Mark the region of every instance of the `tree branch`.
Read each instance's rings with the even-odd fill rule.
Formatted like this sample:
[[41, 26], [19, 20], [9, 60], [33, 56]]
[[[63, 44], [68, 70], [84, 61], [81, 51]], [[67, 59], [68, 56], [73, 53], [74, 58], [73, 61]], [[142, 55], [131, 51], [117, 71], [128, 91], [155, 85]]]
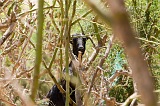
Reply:
[[129, 76], [132, 77], [132, 76], [131, 72], [130, 72], [123, 70], [124, 71], [120, 70], [117, 70], [108, 80], [111, 84], [118, 76], [123, 75]]
[[[103, 59], [101, 59], [98, 67], [102, 68], [104, 61], [108, 56], [109, 53], [112, 46], [112, 44], [114, 36], [111, 36], [111, 37], [108, 44], [104, 57], [101, 58]], [[87, 93], [86, 99], [84, 103], [86, 106], [91, 92], [92, 87], [93, 87], [95, 79], [99, 70], [99, 68], [96, 68], [96, 70], [94, 74], [93, 75], [89, 88], [87, 92]]]
[[11, 35], [15, 28], [16, 22], [16, 16], [14, 12], [12, 12], [11, 17], [9, 21], [10, 21], [10, 24], [8, 28], [5, 32], [0, 40], [0, 46], [5, 42], [7, 38]]
[[38, 21], [37, 25], [38, 23], [37, 28], [38, 26], [37, 35], [36, 50], [36, 56], [35, 65], [35, 69], [33, 75], [33, 80], [31, 90], [31, 97], [34, 102], [35, 99], [37, 94], [37, 90], [39, 85], [39, 80], [38, 82], [39, 77], [40, 69], [42, 58], [42, 48], [43, 32], [43, 27], [44, 19], [43, 8], [44, 2], [43, 0], [39, 0], [38, 3]]

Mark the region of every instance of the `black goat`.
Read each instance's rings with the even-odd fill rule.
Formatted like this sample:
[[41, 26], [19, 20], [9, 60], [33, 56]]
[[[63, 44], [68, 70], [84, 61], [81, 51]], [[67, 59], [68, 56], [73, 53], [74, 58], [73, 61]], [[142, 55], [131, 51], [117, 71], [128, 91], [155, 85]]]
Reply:
[[[56, 85], [53, 85], [53, 86], [49, 92], [48, 91], [47, 98], [49, 98], [50, 102], [49, 100], [49, 105], [47, 106], [65, 106], [65, 95], [61, 93], [59, 89], [58, 89]], [[75, 57], [78, 57], [78, 51], [81, 51], [83, 56], [84, 52], [85, 52], [85, 46], [87, 38], [84, 35], [80, 34], [74, 34], [73, 36], [72, 34], [72, 38], [71, 45], [72, 43], [73, 54], [77, 56]], [[75, 95], [75, 84], [74, 84], [70, 82], [70, 97], [76, 104]], [[62, 79], [60, 82], [60, 84], [65, 91], [66, 89], [66, 83], [65, 79]], [[69, 65], [69, 72], [74, 73], [72, 70], [72, 64], [73, 66], [72, 60]], [[65, 68], [64, 71], [62, 72], [65, 72]], [[69, 105], [72, 106], [72, 104]]]

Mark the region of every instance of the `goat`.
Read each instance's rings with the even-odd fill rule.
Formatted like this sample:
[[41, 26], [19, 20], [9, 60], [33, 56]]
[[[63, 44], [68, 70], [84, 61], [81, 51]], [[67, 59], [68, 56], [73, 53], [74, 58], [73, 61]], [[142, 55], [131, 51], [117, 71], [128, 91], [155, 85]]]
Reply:
[[[47, 98], [49, 98], [49, 105], [47, 106], [65, 106], [65, 95], [61, 93], [59, 89], [58, 89], [56, 85], [53, 85], [53, 86], [49, 92], [48, 91]], [[85, 35], [79, 34], [74, 34], [73, 36], [72, 34], [72, 39], [71, 43], [72, 45], [73, 53], [76, 57], [77, 59], [78, 57], [78, 52], [81, 51], [82, 55], [84, 54], [85, 50], [85, 48], [87, 37], [83, 36]], [[71, 81], [70, 84], [70, 97], [76, 104], [75, 95], [75, 83], [74, 85]], [[60, 84], [65, 91], [66, 89], [66, 83], [65, 79], [61, 79]], [[73, 71], [72, 64], [73, 66], [72, 60], [69, 65], [69, 72], [72, 73], [73, 73]], [[62, 71], [65, 72], [65, 69]], [[71, 103], [70, 106], [73, 106]], [[71, 74], [69, 75], [73, 75], [75, 74]]]

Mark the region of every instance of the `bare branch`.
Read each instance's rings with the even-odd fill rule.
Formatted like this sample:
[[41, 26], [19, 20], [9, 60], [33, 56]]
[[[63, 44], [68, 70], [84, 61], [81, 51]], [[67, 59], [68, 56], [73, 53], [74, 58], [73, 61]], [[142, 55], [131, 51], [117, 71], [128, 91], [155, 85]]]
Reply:
[[[106, 105], [109, 106], [119, 106], [120, 103], [117, 103], [115, 99], [116, 98], [111, 97], [113, 98], [106, 97], [102, 97], [102, 99], [106, 101]], [[93, 93], [100, 98], [100, 97], [99, 93], [98, 93], [94, 91], [91, 92]]]
[[81, 20], [81, 18], [83, 18], [87, 16], [88, 14], [92, 12], [92, 10], [87, 11], [84, 15], [83, 15], [79, 18], [72, 22], [71, 26], [72, 26], [77, 23], [77, 22]]
[[[88, 61], [86, 65], [86, 69], [84, 70], [88, 70], [93, 61], [95, 60], [101, 48], [101, 46], [105, 44], [107, 37], [105, 34], [104, 37], [101, 39], [103, 40], [102, 45], [98, 45], [98, 47], [95, 47], [95, 49], [91, 56], [90, 56]], [[94, 46], [95, 46], [94, 42], [91, 40], [91, 43], [92, 41]]]
[[120, 106], [128, 106], [132, 101], [132, 100], [136, 99], [140, 97], [140, 94], [138, 97], [137, 93], [134, 93], [126, 99], [126, 101]]
[[132, 74], [130, 72], [123, 70], [125, 71], [120, 70], [120, 71], [117, 70], [108, 80], [111, 84], [118, 76], [123, 75], [129, 76], [132, 77]]
[[8, 28], [5, 32], [0, 40], [0, 47], [12, 33], [14, 31], [16, 23], [16, 18], [15, 13], [12, 13], [11, 16], [10, 22], [11, 20], [11, 22]]
[[[30, 13], [38, 10], [38, 8], [34, 9], [18, 14], [17, 17], [18, 19], [23, 17], [29, 14]], [[42, 8], [45, 9], [56, 8], [60, 8], [58, 7], [54, 7], [54, 5], [46, 7]]]
[[[111, 37], [108, 44], [104, 57], [101, 58], [103, 59], [101, 59], [98, 67], [102, 68], [104, 61], [108, 56], [109, 53], [112, 45], [113, 39], [114, 38], [112, 35]], [[97, 76], [97, 74], [99, 70], [99, 68], [96, 68], [96, 70], [94, 74], [93, 75], [89, 88], [87, 92], [87, 94], [86, 99], [84, 104], [87, 105], [88, 100], [91, 92], [91, 90], [94, 84], [95, 79]], [[97, 55], [97, 54], [96, 53], [96, 55]]]

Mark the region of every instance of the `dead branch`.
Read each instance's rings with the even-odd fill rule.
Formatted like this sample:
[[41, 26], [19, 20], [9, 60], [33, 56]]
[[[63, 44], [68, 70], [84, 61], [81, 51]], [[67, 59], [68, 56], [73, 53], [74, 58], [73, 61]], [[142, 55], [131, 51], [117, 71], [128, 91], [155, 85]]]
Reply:
[[[101, 59], [98, 67], [102, 68], [103, 64], [104, 64], [104, 60], [107, 58], [111, 48], [114, 36], [111, 36], [111, 37], [108, 44], [104, 57], [101, 58], [103, 59]], [[89, 88], [87, 92], [86, 99], [84, 103], [85, 106], [86, 106], [91, 92], [91, 90], [94, 84], [95, 79], [97, 76], [97, 74], [99, 70], [97, 67], [96, 70], [94, 74], [93, 75]], [[98, 50], [98, 52], [99, 52], [99, 51]], [[96, 53], [96, 55], [97, 55], [97, 54]]]
[[[19, 45], [18, 46], [22, 45], [24, 41], [24, 43], [24, 48], [23, 46], [22, 51], [19, 56], [18, 59], [15, 64], [13, 68], [13, 71], [14, 71], [21, 58], [23, 53], [24, 53], [25, 49], [27, 46], [27, 45], [29, 42], [32, 36], [33, 32], [33, 28], [31, 28], [30, 34], [25, 43], [24, 40], [25, 40], [25, 37], [20, 39], [19, 41]], [[14, 73], [15, 72], [13, 72], [13, 73]]]
[[12, 12], [10, 22], [11, 22], [8, 28], [5, 32], [0, 40], [0, 46], [5, 42], [7, 38], [11, 35], [15, 28], [16, 22], [16, 16], [14, 12]]
[[74, 21], [72, 22], [71, 26], [72, 26], [82, 19], [83, 18], [87, 16], [88, 14], [92, 12], [92, 10], [90, 10], [88, 11], [80, 17]]
[[112, 48], [112, 44], [114, 37], [115, 36], [111, 36], [109, 41], [108, 44], [107, 49], [106, 49], [104, 57], [102, 57], [101, 61], [100, 59], [99, 67], [101, 67], [101, 69], [103, 65], [105, 60], [108, 56], [110, 52], [111, 46]]
[[137, 98], [133, 99], [130, 105], [131, 106], [139, 105], [137, 103], [137, 99], [135, 99]]
[[[102, 46], [103, 45], [105, 44], [107, 37], [105, 34], [104, 37], [102, 39], [103, 42], [102, 43], [104, 44], [100, 45], [99, 45], [96, 47], [95, 48], [94, 52], [92, 54], [89, 58], [88, 62], [87, 62], [85, 70], [88, 70], [93, 61], [95, 60]], [[94, 42], [93, 45], [95, 46]], [[91, 41], [92, 43], [92, 40]]]
[[7, 54], [18, 47], [22, 45], [26, 37], [24, 36], [22, 36], [19, 40], [9, 47], [5, 49], [3, 53], [2, 54], [2, 55], [6, 55]]
[[[29, 10], [25, 12], [18, 14], [17, 17], [18, 19], [24, 17], [30, 13], [38, 10], [38, 8], [30, 10]], [[54, 5], [46, 7], [42, 8], [45, 10], [46, 9], [56, 8], [60, 8], [58, 7], [54, 7]]]
[[11, 24], [9, 27], [3, 35], [1, 39], [0, 40], [0, 47], [12, 33], [14, 29], [15, 25], [15, 22], [14, 22], [12, 23]]
[[129, 76], [132, 77], [132, 76], [131, 72], [125, 71], [127, 70], [121, 71], [123, 70], [117, 70], [108, 80], [111, 84], [118, 76], [123, 75]]
[[135, 99], [139, 98], [141, 96], [139, 95], [138, 97], [137, 93], [133, 93], [131, 96], [126, 99], [126, 101], [120, 106], [127, 106]]
[[[107, 97], [103, 97], [102, 95], [102, 99], [105, 100], [106, 104], [106, 106], [119, 106], [120, 103], [117, 103], [115, 98], [111, 97], [113, 98]], [[93, 93], [100, 98], [100, 96], [98, 92], [92, 91], [92, 93]]]

